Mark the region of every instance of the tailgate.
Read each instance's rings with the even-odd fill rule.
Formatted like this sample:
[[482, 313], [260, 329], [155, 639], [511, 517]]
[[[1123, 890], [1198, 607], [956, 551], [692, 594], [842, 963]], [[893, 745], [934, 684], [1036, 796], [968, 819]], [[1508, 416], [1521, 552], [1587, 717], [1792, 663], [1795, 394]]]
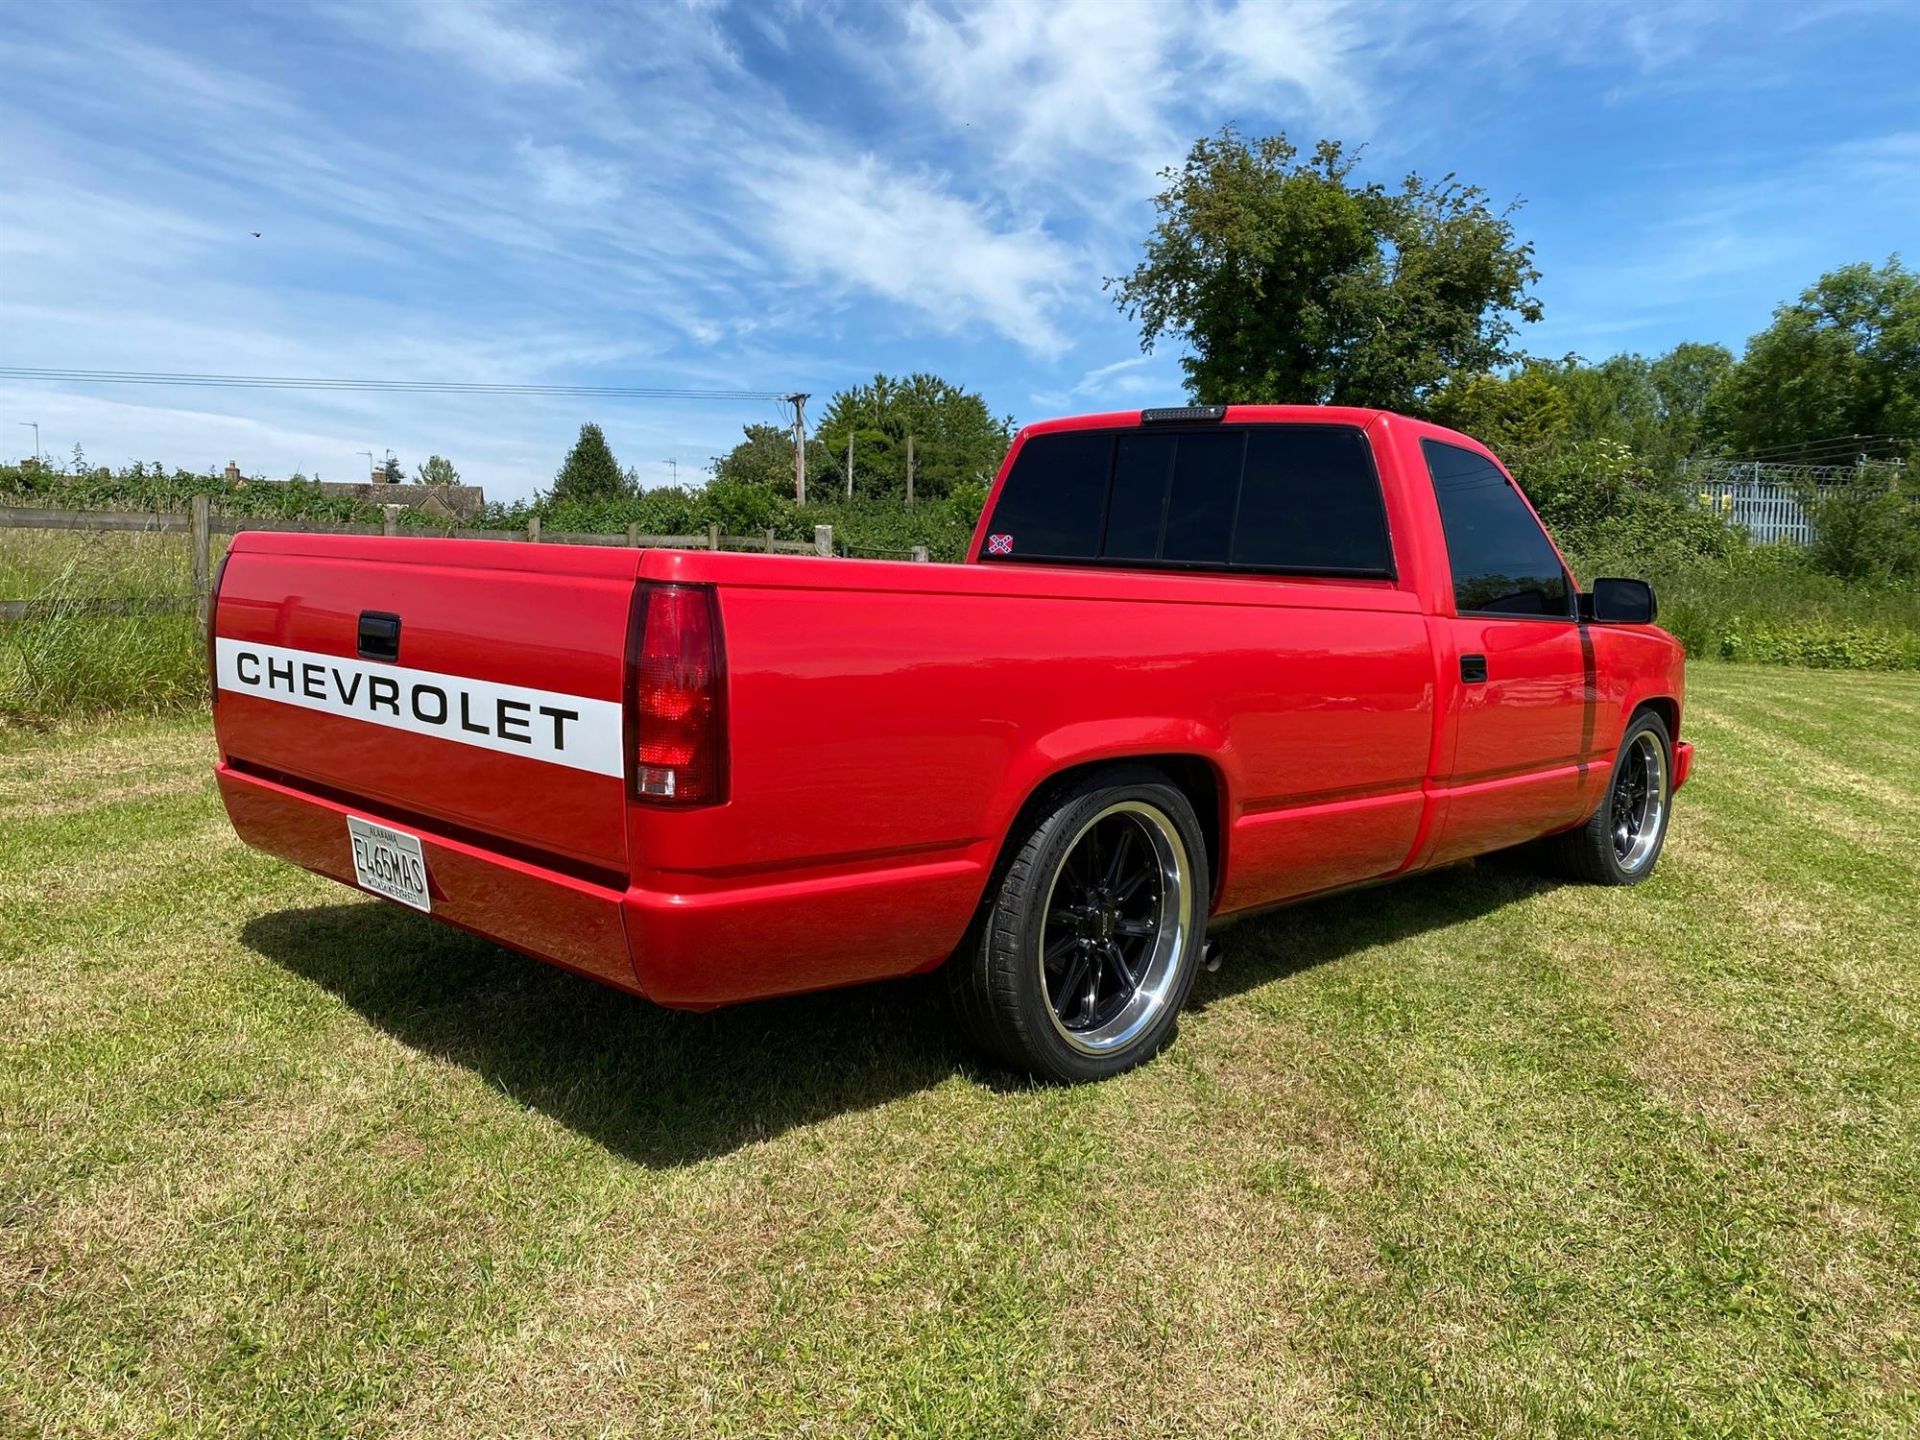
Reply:
[[626, 872], [624, 666], [638, 555], [635, 551], [498, 542], [243, 533], [227, 553], [215, 613], [216, 733], [227, 764], [322, 794], [403, 824], [408, 818], [494, 848], [524, 848], [600, 870]]

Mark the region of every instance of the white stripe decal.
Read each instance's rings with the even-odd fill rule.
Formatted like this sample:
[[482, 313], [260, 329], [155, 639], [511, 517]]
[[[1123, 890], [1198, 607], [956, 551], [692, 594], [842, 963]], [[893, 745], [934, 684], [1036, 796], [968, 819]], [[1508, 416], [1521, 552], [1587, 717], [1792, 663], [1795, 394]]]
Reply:
[[622, 706], [616, 702], [220, 637], [216, 641], [216, 682], [222, 690], [604, 775], [624, 775]]

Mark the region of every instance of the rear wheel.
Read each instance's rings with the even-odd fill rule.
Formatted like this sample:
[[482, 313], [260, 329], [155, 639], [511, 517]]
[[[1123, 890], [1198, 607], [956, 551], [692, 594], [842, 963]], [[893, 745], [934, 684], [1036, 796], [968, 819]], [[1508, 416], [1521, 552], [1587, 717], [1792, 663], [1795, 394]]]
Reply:
[[1641, 711], [1629, 722], [1618, 752], [1606, 796], [1587, 824], [1547, 841], [1556, 866], [1574, 878], [1605, 885], [1630, 885], [1642, 881], [1652, 872], [1662, 850], [1672, 810], [1671, 741], [1663, 721], [1653, 711]]
[[1153, 1056], [1171, 1037], [1201, 958], [1209, 891], [1204, 844], [1190, 802], [1157, 772], [1132, 766], [1096, 776], [1061, 794], [1023, 838], [990, 895], [980, 921], [948, 968], [949, 986], [959, 1014], [978, 1042], [1015, 1068], [1058, 1083], [1094, 1080], [1123, 1071]]

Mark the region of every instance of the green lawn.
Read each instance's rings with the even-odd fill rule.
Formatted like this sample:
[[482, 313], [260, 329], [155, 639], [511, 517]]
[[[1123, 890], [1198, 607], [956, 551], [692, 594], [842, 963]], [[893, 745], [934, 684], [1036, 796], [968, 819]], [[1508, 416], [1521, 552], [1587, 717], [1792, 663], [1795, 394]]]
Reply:
[[1098, 1088], [1034, 1091], [977, 1066], [950, 1037], [925, 986], [891, 986], [698, 1016], [663, 1013], [241, 849], [214, 798], [204, 721], [157, 721], [0, 742], [0, 1431], [57, 1435], [552, 1434], [1892, 1434], [1920, 1423], [1920, 678], [1697, 666], [1685, 730], [1700, 752], [1659, 876], [1634, 891], [1561, 887], [1508, 860], [1305, 907], [1240, 928], [1166, 1058]]

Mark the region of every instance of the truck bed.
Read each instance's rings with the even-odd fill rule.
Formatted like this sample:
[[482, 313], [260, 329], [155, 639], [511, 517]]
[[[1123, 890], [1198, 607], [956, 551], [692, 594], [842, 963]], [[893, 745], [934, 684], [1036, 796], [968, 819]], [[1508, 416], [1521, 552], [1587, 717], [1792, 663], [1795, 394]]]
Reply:
[[474, 685], [537, 691], [572, 709], [619, 706], [637, 583], [713, 586], [725, 631], [730, 792], [725, 804], [676, 812], [630, 803], [622, 776], [511, 752], [461, 722], [497, 727], [498, 709], [462, 716], [450, 681], [447, 721], [391, 724], [250, 692], [224, 675], [217, 713], [223, 791], [243, 837], [329, 874], [352, 876], [342, 817], [351, 812], [423, 835], [436, 882], [448, 886], [480, 857], [566, 882], [532, 911], [484, 885], [434, 903], [442, 917], [678, 1005], [707, 1005], [932, 968], [959, 942], [1014, 814], [1063, 756], [1211, 755], [1216, 914], [1351, 882], [1417, 863], [1434, 735], [1433, 653], [1416, 598], [1389, 583], [1131, 574], [1043, 567], [999, 568], [404, 539], [244, 534], [234, 543], [215, 616], [219, 641], [301, 652], [323, 667], [315, 682], [336, 701], [343, 685], [330, 662], [356, 662], [356, 618], [365, 610], [403, 615], [399, 665]]

